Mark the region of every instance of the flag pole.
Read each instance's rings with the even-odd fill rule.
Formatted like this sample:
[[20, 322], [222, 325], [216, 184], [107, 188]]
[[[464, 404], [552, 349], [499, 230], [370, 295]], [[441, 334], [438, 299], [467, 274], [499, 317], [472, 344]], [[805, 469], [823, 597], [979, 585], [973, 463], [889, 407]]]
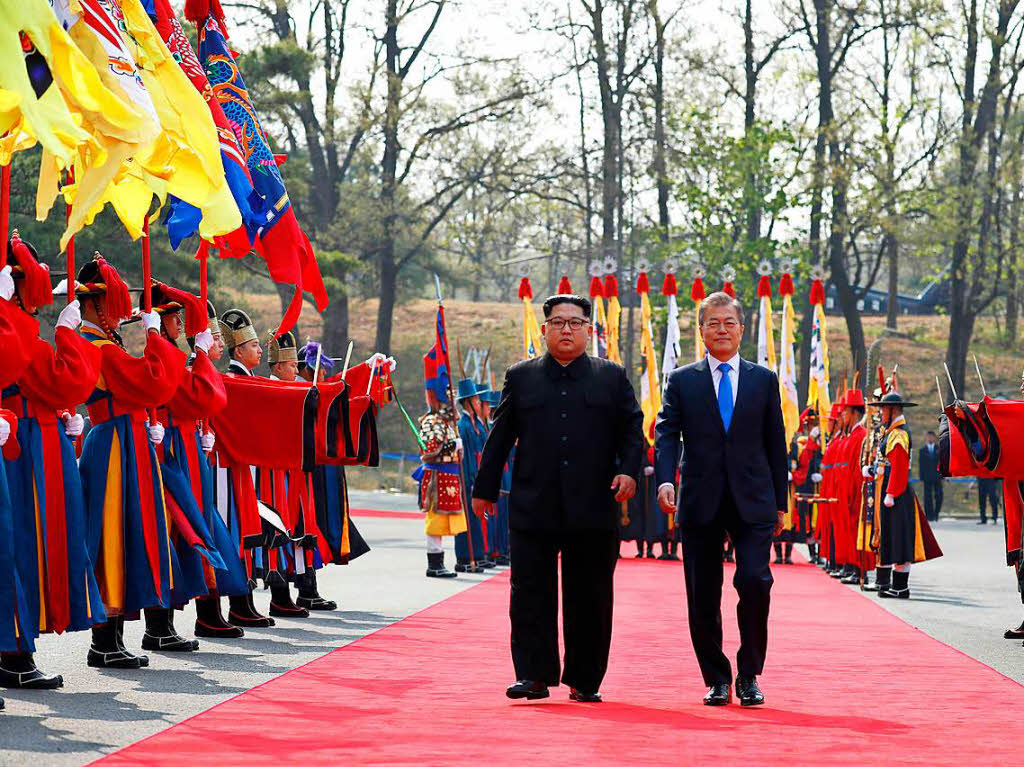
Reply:
[[[436, 293], [439, 308], [443, 338], [442, 348], [446, 367], [448, 371], [448, 394], [452, 407], [453, 417], [455, 410], [455, 394], [452, 384], [452, 371], [448, 346], [447, 330], [439, 276], [435, 273], [434, 277]], [[460, 495], [460, 502], [467, 526], [466, 534], [471, 567], [475, 569], [476, 565], [472, 539], [471, 522], [468, 507], [469, 499], [463, 464], [461, 457], [458, 462], [460, 482], [463, 491]]]

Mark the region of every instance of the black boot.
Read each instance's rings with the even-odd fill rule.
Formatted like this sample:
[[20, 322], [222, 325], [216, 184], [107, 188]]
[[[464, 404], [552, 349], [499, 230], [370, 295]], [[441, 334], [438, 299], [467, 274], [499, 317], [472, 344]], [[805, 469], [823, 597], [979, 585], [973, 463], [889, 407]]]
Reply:
[[890, 587], [879, 591], [879, 598], [909, 599], [910, 595], [909, 584], [909, 572], [894, 571], [892, 574], [892, 583]]
[[646, 559], [656, 559], [654, 552], [654, 543], [651, 541], [647, 541], [647, 548]]
[[105, 623], [92, 628], [92, 643], [88, 653], [87, 664], [91, 667], [102, 668], [135, 669], [148, 666], [150, 661], [146, 655], [135, 655], [128, 651], [123, 642], [123, 617], [112, 617]]
[[453, 578], [457, 577], [457, 573], [451, 571], [446, 568], [444, 564], [444, 552], [436, 552], [434, 553], [428, 552], [427, 555], [428, 566], [426, 572], [426, 577], [437, 578]]
[[63, 679], [61, 675], [47, 675], [40, 671], [35, 665], [32, 653], [24, 652], [20, 653], [6, 653], [0, 654], [0, 686], [8, 688], [31, 689], [55, 689], [63, 686]]
[[511, 567], [511, 561], [509, 557], [505, 554], [499, 552], [493, 556], [493, 560], [498, 567]]
[[456, 573], [478, 574], [484, 572], [484, 568], [478, 563], [467, 563], [457, 562], [455, 569]]
[[186, 639], [178, 634], [173, 625], [173, 610], [162, 608], [149, 608], [144, 611], [145, 616], [146, 628], [142, 641], [142, 648], [149, 651], [176, 652], [193, 652], [199, 650], [199, 641], [192, 639]]
[[841, 582], [845, 584], [852, 585], [860, 583], [860, 570], [854, 566], [851, 573], [841, 578]]
[[774, 541], [773, 545], [775, 556], [774, 564], [781, 564], [783, 561], [783, 555], [782, 542], [778, 541]]
[[784, 553], [784, 558], [783, 560], [784, 564], [792, 564], [792, 554], [793, 544], [790, 542], [786, 542], [783, 549]]
[[634, 558], [640, 559], [644, 557], [644, 542], [641, 540], [637, 540], [636, 544], [637, 548], [637, 551]]
[[244, 630], [240, 627], [228, 623], [222, 615], [219, 596], [198, 597], [195, 601], [196, 611], [196, 620], [194, 632], [197, 637], [218, 638], [227, 639], [244, 637]]
[[677, 553], [678, 549], [678, 541], [672, 540], [669, 544], [669, 551], [667, 559], [674, 561], [680, 561], [680, 558]]
[[271, 615], [276, 617], [305, 618], [309, 616], [309, 610], [299, 606], [293, 601], [288, 583], [283, 581], [271, 586], [271, 599], [269, 611]]
[[324, 599], [318, 592], [315, 570], [310, 569], [298, 578], [298, 597], [295, 603], [300, 607], [312, 611], [332, 611], [338, 609], [335, 601]]
[[275, 622], [272, 618], [264, 616], [257, 611], [253, 602], [252, 585], [251, 583], [249, 592], [245, 595], [229, 597], [229, 609], [228, 620], [231, 624], [245, 628], [265, 628], [274, 626]]
[[876, 570], [876, 578], [874, 583], [865, 585], [865, 591], [880, 592], [889, 588], [891, 584], [891, 577], [892, 571], [891, 567], [878, 567]]
[[820, 560], [818, 556], [818, 544], [811, 542], [807, 543], [808, 548], [808, 552], [809, 560], [811, 564], [818, 564]]
[[662, 561], [671, 560], [672, 558], [668, 550], [669, 545], [667, 541], [662, 541], [661, 546], [662, 552], [658, 559]]

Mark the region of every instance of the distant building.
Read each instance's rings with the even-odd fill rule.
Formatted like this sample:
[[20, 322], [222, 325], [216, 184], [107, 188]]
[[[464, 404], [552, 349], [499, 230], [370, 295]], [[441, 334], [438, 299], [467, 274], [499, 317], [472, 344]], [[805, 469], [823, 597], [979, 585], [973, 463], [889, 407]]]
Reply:
[[[950, 285], [948, 277], [944, 273], [929, 284], [916, 296], [898, 294], [899, 315], [933, 315], [938, 313], [938, 308], [948, 305], [950, 294]], [[887, 291], [870, 288], [859, 302], [857, 308], [863, 315], [884, 315], [888, 313], [889, 296]], [[840, 312], [838, 298], [834, 287], [830, 282], [826, 289], [826, 311], [836, 314]], [[853, 288], [857, 294], [861, 293], [861, 288]]]

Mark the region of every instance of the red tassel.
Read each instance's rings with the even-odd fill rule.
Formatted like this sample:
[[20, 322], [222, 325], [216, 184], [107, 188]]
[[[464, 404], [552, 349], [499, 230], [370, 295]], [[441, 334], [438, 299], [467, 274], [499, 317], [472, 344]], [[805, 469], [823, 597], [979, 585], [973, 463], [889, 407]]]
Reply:
[[780, 296], [793, 295], [794, 293], [794, 283], [791, 274], [787, 272], [782, 275], [780, 279], [778, 291]]
[[706, 296], [705, 288], [702, 279], [699, 277], [695, 277], [691, 286], [691, 299], [695, 302], [702, 301]]
[[770, 277], [766, 275], [762, 275], [759, 280], [757, 291], [758, 298], [768, 297], [772, 297], [772, 287]]
[[605, 276], [604, 287], [604, 293], [605, 297], [609, 298], [618, 296], [618, 284], [616, 276], [613, 274], [609, 274]]
[[223, 25], [224, 15], [219, 0], [186, 0], [184, 11], [184, 17], [198, 26], [202, 24], [208, 16], [212, 15], [219, 22]]
[[39, 262], [31, 246], [22, 241], [16, 231], [10, 238], [10, 256], [14, 266], [19, 267], [21, 274], [13, 275], [23, 281], [19, 290], [19, 294], [25, 304], [34, 307], [48, 306], [54, 302], [49, 269]]
[[735, 291], [732, 282], [726, 281], [723, 284], [722, 292], [726, 293], [728, 295], [733, 298], [735, 298]]
[[648, 276], [646, 272], [639, 272], [636, 283], [636, 290], [638, 294], [649, 293], [650, 289], [649, 280]]
[[570, 281], [567, 275], [563, 275], [560, 280], [558, 286], [557, 292], [560, 294], [569, 294], [573, 293]]
[[288, 160], [288, 155], [275, 153], [273, 156], [276, 165], [279, 167], [283, 166]]
[[523, 277], [521, 281], [518, 293], [519, 300], [525, 299], [532, 299], [533, 297], [531, 284], [528, 277]]
[[824, 286], [821, 280], [815, 279], [812, 283], [810, 291], [810, 305], [824, 305], [825, 301], [825, 291]]
[[98, 267], [101, 281], [105, 284], [106, 293], [105, 310], [106, 317], [113, 323], [118, 323], [129, 318], [133, 312], [128, 287], [114, 268], [101, 256], [95, 256]]
[[589, 291], [591, 298], [599, 297], [603, 297], [603, 288], [601, 278], [597, 276], [593, 276], [590, 283], [590, 291]]
[[664, 295], [677, 295], [678, 291], [676, 281], [673, 273], [667, 273], [663, 282], [662, 293]]

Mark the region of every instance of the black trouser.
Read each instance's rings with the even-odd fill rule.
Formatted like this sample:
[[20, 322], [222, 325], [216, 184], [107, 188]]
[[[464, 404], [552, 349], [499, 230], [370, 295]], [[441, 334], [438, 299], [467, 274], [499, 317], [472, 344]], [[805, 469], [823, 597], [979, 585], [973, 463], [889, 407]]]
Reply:
[[943, 487], [941, 481], [923, 481], [924, 491], [924, 502], [926, 518], [931, 521], [937, 520], [941, 512], [941, 508], [943, 501]]
[[607, 668], [612, 630], [613, 598], [613, 579], [619, 543], [618, 531], [530, 532], [510, 530], [511, 585], [510, 606], [512, 656], [517, 679], [540, 681], [552, 686], [560, 684], [560, 664], [558, 645], [558, 559], [561, 552], [562, 610], [565, 656], [561, 682], [584, 692], [598, 692]]
[[773, 579], [769, 565], [774, 523], [751, 525], [740, 518], [730, 493], [727, 489], [714, 521], [706, 525], [682, 527], [684, 567], [690, 635], [705, 684], [732, 684], [731, 664], [722, 649], [721, 597], [723, 584], [722, 543], [727, 531], [735, 546], [736, 568], [733, 584], [739, 595], [737, 615], [741, 644], [736, 658], [739, 675], [754, 676], [762, 673], [767, 647], [770, 595]]
[[977, 484], [978, 490], [980, 518], [982, 522], [987, 520], [986, 511], [986, 499], [991, 507], [993, 519], [998, 521], [998, 510], [999, 498], [997, 481], [988, 481], [980, 480]]

